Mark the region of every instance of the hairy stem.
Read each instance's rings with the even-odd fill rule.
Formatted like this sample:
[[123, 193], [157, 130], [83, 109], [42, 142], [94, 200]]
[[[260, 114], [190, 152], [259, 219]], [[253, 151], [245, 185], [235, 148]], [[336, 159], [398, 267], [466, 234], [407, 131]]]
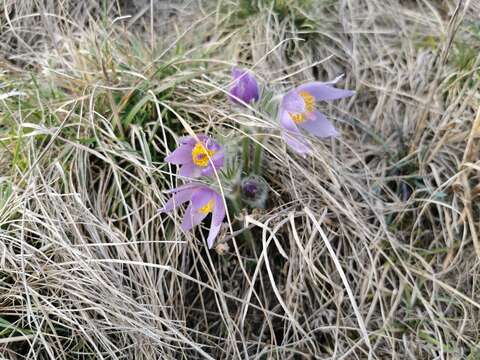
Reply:
[[[240, 194], [238, 191], [231, 197], [229, 197], [229, 204], [234, 216], [242, 214], [241, 213], [241, 211], [243, 207], [240, 198]], [[255, 249], [255, 245], [253, 237], [251, 232], [249, 228], [245, 228], [243, 232], [239, 235], [242, 237]]]
[[246, 174], [250, 173], [249, 172], [249, 166], [250, 140], [248, 136], [245, 136], [243, 140], [243, 154], [242, 172]]
[[253, 173], [258, 175], [260, 174], [262, 158], [263, 158], [263, 135], [262, 135], [259, 140], [257, 144], [256, 142], [255, 149], [253, 163], [253, 167], [252, 171]]

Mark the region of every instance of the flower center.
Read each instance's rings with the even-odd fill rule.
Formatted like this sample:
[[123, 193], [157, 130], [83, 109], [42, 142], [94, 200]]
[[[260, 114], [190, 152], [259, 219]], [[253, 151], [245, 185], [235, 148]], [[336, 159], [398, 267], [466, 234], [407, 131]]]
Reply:
[[289, 113], [290, 116], [293, 121], [297, 124], [304, 122], [306, 120], [306, 116], [305, 115], [310, 113], [314, 111], [315, 107], [315, 98], [309, 93], [305, 91], [300, 91], [298, 94], [301, 96], [304, 101], [305, 107], [305, 112], [301, 113]]
[[208, 201], [206, 205], [203, 206], [198, 209], [199, 212], [205, 215], [209, 214], [213, 209], [214, 203], [214, 199], [212, 199]]
[[305, 115], [302, 113], [289, 113], [291, 118], [296, 124], [303, 123], [305, 120]]
[[193, 162], [196, 166], [204, 168], [208, 166], [209, 162], [209, 158], [210, 158], [214, 155], [216, 151], [214, 150], [209, 150], [203, 143], [199, 142], [197, 142], [195, 146], [192, 150], [192, 160]]
[[305, 105], [306, 111], [304, 112], [308, 113], [312, 112], [315, 108], [315, 98], [309, 93], [305, 91], [302, 91], [298, 94], [303, 98]]

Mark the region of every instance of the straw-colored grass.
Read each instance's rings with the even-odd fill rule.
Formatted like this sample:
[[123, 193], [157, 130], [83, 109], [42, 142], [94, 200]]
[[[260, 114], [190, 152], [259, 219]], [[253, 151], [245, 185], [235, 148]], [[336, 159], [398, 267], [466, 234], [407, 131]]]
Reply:
[[[480, 1], [321, 0], [279, 1], [128, 2], [3, 0], [0, 11], [0, 359], [480, 359], [480, 295], [476, 282], [480, 272], [480, 164], [479, 155], [480, 119]], [[178, 226], [181, 217], [161, 215], [158, 211], [169, 197], [164, 191], [181, 183], [163, 157], [175, 148], [177, 138], [189, 132], [208, 132], [227, 144], [235, 144], [248, 127], [252, 141], [265, 141], [262, 173], [270, 188], [266, 210], [249, 209], [230, 217], [213, 250], [207, 251], [202, 231], [182, 232]], [[324, 81], [345, 73], [339, 87], [357, 90], [353, 97], [321, 107], [343, 133], [338, 140], [314, 140], [314, 155], [303, 159], [282, 144], [276, 119], [230, 104], [227, 95], [231, 68], [235, 63], [251, 69], [262, 82], [279, 93], [313, 78]], [[255, 244], [245, 241], [248, 227]]]

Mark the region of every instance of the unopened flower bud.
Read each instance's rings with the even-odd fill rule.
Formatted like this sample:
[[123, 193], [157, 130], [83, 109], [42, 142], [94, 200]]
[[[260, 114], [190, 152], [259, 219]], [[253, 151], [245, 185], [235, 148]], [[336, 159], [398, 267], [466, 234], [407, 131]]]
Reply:
[[241, 199], [248, 205], [255, 208], [264, 208], [266, 201], [268, 197], [268, 188], [266, 183], [264, 179], [258, 176], [250, 175], [250, 176], [243, 178], [240, 185], [241, 191]]

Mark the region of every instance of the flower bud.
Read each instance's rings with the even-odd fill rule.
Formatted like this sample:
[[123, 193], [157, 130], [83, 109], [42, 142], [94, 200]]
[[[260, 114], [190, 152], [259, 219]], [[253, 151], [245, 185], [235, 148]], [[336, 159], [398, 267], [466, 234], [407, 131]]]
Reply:
[[259, 89], [258, 84], [254, 76], [246, 70], [241, 69], [237, 68], [233, 68], [232, 73], [233, 78], [234, 82], [230, 90], [230, 98], [234, 103], [241, 104], [241, 102], [248, 104], [255, 101], [259, 101]]
[[259, 176], [251, 175], [246, 177], [241, 180], [240, 188], [241, 192], [241, 200], [251, 207], [256, 208], [264, 208], [268, 197], [268, 187], [264, 179]]

